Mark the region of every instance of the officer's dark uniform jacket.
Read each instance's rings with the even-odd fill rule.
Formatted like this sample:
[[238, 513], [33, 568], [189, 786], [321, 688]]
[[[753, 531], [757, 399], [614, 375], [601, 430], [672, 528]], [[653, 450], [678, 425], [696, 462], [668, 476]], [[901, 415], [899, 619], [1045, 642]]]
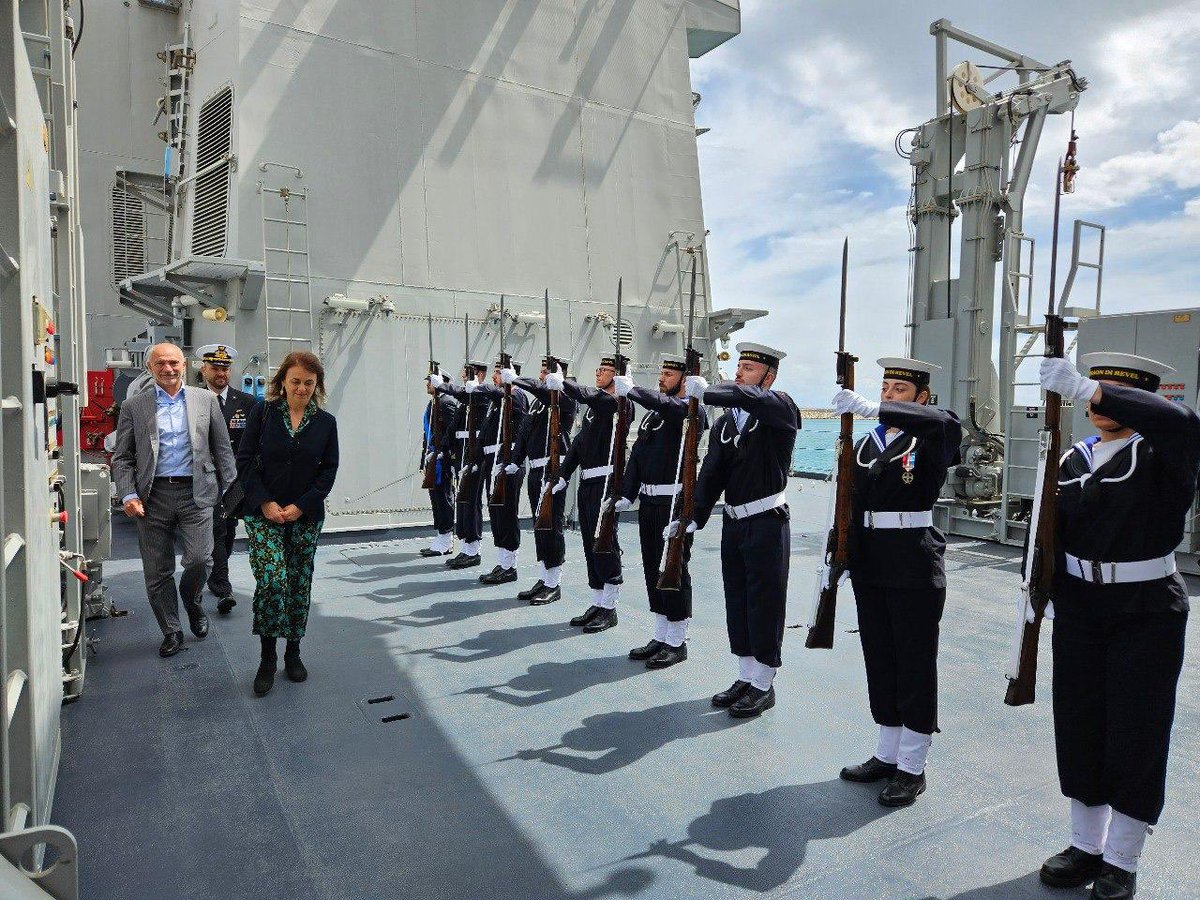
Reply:
[[250, 411], [259, 403], [258, 399], [252, 395], [236, 389], [230, 386], [226, 390], [226, 396], [222, 405], [222, 412], [230, 436], [231, 446], [235, 454], [238, 450], [242, 434], [246, 428]]
[[[865, 512], [915, 512], [932, 510], [947, 476], [947, 469], [958, 456], [962, 428], [954, 412], [913, 402], [882, 402], [879, 413], [880, 425], [858, 441], [854, 448], [853, 516], [851, 538], [851, 574], [856, 582], [896, 588], [945, 587], [944, 560], [945, 538], [935, 527], [871, 529], [864, 527]], [[885, 442], [887, 428], [901, 428], [890, 444]], [[912, 481], [904, 480], [907, 471]]]
[[443, 484], [449, 477], [451, 461], [456, 457], [455, 444], [455, 434], [460, 412], [460, 403], [447, 393], [437, 393], [437, 399], [441, 422], [441, 433], [433, 437], [433, 447], [430, 446], [428, 431], [431, 427], [432, 399], [427, 403], [424, 415], [425, 428], [423, 432], [421, 461], [423, 466], [424, 459], [429, 452], [443, 453], [442, 458], [437, 461], [437, 484]]
[[617, 397], [599, 389], [583, 387], [576, 382], [566, 382], [562, 394], [570, 397], [587, 407], [583, 415], [580, 429], [565, 458], [560, 472], [562, 478], [569, 480], [577, 467], [584, 470], [608, 466], [611, 459], [611, 440], [615, 416], [618, 408]]
[[1105, 613], [1188, 609], [1187, 590], [1179, 574], [1153, 581], [1113, 584], [1089, 583], [1067, 574], [1064, 553], [1093, 562], [1125, 562], [1158, 559], [1174, 551], [1182, 542], [1186, 515], [1196, 496], [1197, 471], [1200, 466], [1200, 419], [1191, 409], [1141, 389], [1104, 382], [1101, 401], [1091, 408], [1138, 433], [1095, 473], [1091, 469], [1091, 448], [1100, 439], [1094, 436], [1076, 444], [1061, 457], [1058, 504], [1059, 557], [1056, 569], [1055, 608], [1082, 601], [1094, 612]]
[[[482, 429], [481, 440], [484, 449], [500, 444], [501, 433], [501, 416], [504, 405], [504, 389], [491, 384], [485, 384], [474, 393], [482, 393], [489, 398], [490, 407]], [[512, 434], [514, 445], [529, 410], [529, 396], [522, 390], [518, 389], [515, 384], [511, 395], [513, 424]], [[495, 453], [484, 453], [489, 466], [494, 461]]]
[[[648, 410], [639, 423], [635, 442], [627, 463], [621, 495], [630, 501], [637, 500], [642, 485], [674, 485], [678, 476], [679, 454], [688, 411], [688, 399], [684, 396], [673, 396], [635, 386], [627, 397]], [[673, 494], [643, 495], [642, 502], [651, 505], [671, 506]], [[707, 418], [701, 410], [700, 420], [702, 429], [707, 427]]]
[[[547, 431], [549, 427], [550, 412], [549, 405], [550, 393], [539, 380], [519, 377], [513, 384], [532, 395], [526, 414], [521, 424], [514, 447], [513, 462], [521, 466], [526, 460], [544, 458], [548, 451]], [[564, 457], [571, 443], [571, 434], [578, 408], [576, 401], [559, 391], [559, 415], [560, 419], [559, 452]]]
[[724, 382], [705, 390], [705, 404], [745, 409], [750, 415], [740, 435], [732, 410], [723, 414], [714, 425], [709, 436], [708, 451], [698, 476], [695, 504], [695, 520], [698, 527], [704, 527], [710, 517], [715, 504], [724, 491], [726, 506], [738, 506], [779, 494], [786, 489], [796, 434], [802, 424], [799, 410], [788, 394], [755, 386]]
[[455, 462], [460, 467], [469, 462], [477, 464], [483, 464], [483, 443], [479, 444], [479, 460], [471, 461], [464, 461], [461, 456], [467, 451], [467, 439], [463, 435], [467, 430], [469, 417], [472, 424], [472, 430], [481, 435], [489, 410], [490, 396], [482, 390], [475, 390], [469, 394], [463, 386], [455, 384], [443, 384], [436, 388], [439, 394], [448, 394], [458, 402], [458, 410], [454, 421], [453, 444], [455, 451]]

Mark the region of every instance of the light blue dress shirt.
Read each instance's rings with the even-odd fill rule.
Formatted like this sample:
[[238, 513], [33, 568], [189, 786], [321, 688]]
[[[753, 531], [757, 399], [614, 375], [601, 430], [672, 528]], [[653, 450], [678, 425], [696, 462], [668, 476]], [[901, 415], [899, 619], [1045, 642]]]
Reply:
[[192, 476], [192, 450], [189, 432], [185, 396], [187, 387], [181, 388], [173, 398], [156, 384], [157, 422], [159, 438], [159, 450], [155, 475], [159, 477], [170, 476]]

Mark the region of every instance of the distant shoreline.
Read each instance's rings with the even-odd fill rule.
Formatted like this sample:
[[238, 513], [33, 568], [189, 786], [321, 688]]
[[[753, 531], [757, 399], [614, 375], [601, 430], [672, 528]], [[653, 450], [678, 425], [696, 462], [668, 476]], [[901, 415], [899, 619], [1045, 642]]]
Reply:
[[[838, 418], [838, 415], [833, 409], [819, 408], [800, 408], [802, 419], [823, 420], [834, 419]], [[864, 417], [855, 415], [855, 419], [866, 419], [873, 420], [878, 417]]]

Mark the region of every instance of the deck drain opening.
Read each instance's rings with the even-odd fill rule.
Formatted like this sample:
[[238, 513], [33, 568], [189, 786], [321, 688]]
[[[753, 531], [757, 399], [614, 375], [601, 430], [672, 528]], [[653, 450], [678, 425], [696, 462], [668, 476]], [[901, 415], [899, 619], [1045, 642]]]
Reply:
[[368, 704], [375, 704], [393, 701], [396, 698], [392, 695], [386, 695], [378, 697], [366, 699]]
[[381, 719], [381, 723], [389, 723], [397, 721], [409, 719], [411, 714], [407, 713], [401, 713], [394, 715], [386, 716]]

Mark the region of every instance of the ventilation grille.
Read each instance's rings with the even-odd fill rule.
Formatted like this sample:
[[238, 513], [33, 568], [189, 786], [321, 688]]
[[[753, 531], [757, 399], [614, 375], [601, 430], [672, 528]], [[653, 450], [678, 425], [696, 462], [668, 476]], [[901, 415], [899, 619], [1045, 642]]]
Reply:
[[[193, 254], [218, 257], [225, 256], [228, 226], [230, 163], [227, 161], [196, 179], [194, 189], [191, 247]], [[198, 118], [198, 132], [194, 171], [200, 172], [222, 160], [231, 150], [232, 104], [232, 88], [226, 87], [202, 105]]]
[[112, 188], [111, 200], [112, 208], [112, 277], [114, 286], [118, 286], [123, 280], [146, 272], [146, 219], [143, 201], [135, 194], [127, 189], [124, 181], [119, 178]]
[[612, 339], [615, 347], [620, 351], [630, 347], [634, 341], [634, 327], [630, 321], [623, 319], [617, 322], [611, 333]]

